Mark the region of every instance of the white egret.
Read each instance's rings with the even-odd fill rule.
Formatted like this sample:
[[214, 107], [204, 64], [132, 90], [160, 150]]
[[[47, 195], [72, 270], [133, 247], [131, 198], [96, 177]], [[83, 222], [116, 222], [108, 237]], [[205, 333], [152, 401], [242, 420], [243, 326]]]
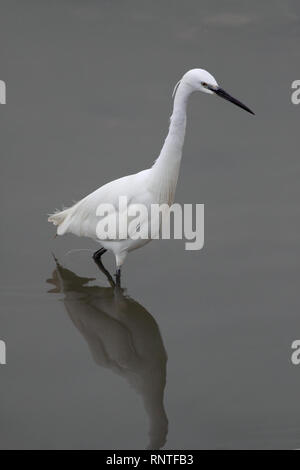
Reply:
[[[132, 205], [143, 204], [148, 208], [153, 204], [168, 204], [169, 206], [173, 203], [180, 165], [185, 134], [187, 105], [189, 96], [195, 91], [199, 91], [224, 98], [250, 113], [254, 114], [248, 107], [231, 96], [220, 87], [214, 77], [208, 72], [202, 69], [192, 69], [185, 74], [175, 87], [173, 94], [174, 98], [173, 111], [170, 121], [169, 131], [159, 156], [151, 168], [118, 179], [106, 184], [90, 194], [72, 206], [64, 210], [55, 212], [49, 216], [48, 221], [57, 226], [57, 235], [68, 233], [91, 238], [100, 243], [103, 247], [94, 253], [94, 260], [101, 264], [101, 257], [108, 249], [114, 253], [116, 260], [116, 274], [117, 284], [120, 284], [121, 268], [129, 252], [148, 243], [151, 239], [133, 239], [128, 232], [126, 237], [110, 239], [105, 239], [107, 234], [99, 235], [96, 229], [99, 221], [97, 210], [100, 204], [110, 204], [117, 208], [121, 196], [126, 197], [128, 202], [127, 213]], [[106, 214], [108, 220], [111, 214]]]

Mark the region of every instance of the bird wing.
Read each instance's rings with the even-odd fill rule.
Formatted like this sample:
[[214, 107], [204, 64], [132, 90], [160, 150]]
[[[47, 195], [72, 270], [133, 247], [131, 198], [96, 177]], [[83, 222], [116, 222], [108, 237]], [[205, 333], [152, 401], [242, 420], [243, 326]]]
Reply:
[[[120, 214], [119, 206], [120, 196], [125, 197], [127, 202], [127, 207], [123, 209], [127, 212], [129, 206], [133, 204], [147, 204], [150, 199], [150, 195], [147, 191], [147, 184], [150, 170], [144, 170], [139, 173], [120, 178], [104, 185], [81, 200], [73, 206], [63, 211], [65, 216], [63, 220], [62, 225], [58, 227], [58, 234], [71, 233], [80, 236], [86, 236], [96, 239], [107, 238], [107, 233], [101, 233], [101, 227], [105, 227], [105, 224], [112, 224], [112, 218]], [[101, 221], [100, 233], [96, 231], [99, 221]], [[101, 204], [101, 213], [98, 211]]]

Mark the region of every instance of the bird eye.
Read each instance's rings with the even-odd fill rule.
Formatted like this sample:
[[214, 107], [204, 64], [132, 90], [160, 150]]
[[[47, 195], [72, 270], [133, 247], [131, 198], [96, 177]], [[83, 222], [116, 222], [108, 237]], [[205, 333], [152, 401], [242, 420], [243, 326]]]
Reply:
[[207, 87], [209, 85], [205, 82], [202, 82], [202, 86]]

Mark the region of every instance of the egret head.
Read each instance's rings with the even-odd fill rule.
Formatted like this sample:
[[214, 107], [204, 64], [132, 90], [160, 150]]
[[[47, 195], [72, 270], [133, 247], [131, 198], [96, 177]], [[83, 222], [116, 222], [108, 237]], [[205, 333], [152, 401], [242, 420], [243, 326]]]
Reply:
[[217, 88], [218, 84], [214, 77], [208, 72], [202, 69], [192, 69], [185, 73], [180, 82], [184, 83], [193, 89], [193, 91], [201, 91], [209, 94], [213, 94], [213, 91], [208, 87]]
[[254, 112], [241, 102], [233, 97], [220, 87], [214, 77], [210, 73], [203, 69], [191, 69], [182, 77], [181, 82], [192, 88], [193, 91], [199, 91], [210, 94], [214, 94], [226, 100], [231, 102], [236, 105], [250, 113], [254, 115]]

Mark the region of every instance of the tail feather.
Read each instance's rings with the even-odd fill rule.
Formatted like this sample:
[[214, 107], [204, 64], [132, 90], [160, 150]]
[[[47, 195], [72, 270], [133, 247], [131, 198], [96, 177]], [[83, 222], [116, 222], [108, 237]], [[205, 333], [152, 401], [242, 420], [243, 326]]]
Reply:
[[70, 220], [72, 215], [72, 210], [74, 206], [71, 207], [61, 211], [57, 211], [52, 214], [49, 214], [48, 221], [53, 223], [57, 228], [57, 235], [63, 235], [66, 231], [69, 225]]
[[54, 225], [59, 226], [65, 219], [68, 215], [69, 209], [67, 209], [60, 211], [58, 210], [53, 213], [54, 214], [49, 214], [48, 221], [48, 222], [52, 222]]

